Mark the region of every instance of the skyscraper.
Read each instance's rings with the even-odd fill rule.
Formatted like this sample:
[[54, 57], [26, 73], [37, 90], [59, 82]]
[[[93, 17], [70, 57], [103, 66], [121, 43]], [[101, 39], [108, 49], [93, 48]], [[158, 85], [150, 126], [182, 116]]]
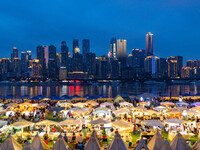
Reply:
[[41, 64], [42, 70], [42, 74], [43, 78], [46, 78], [47, 76], [46, 67], [45, 52], [44, 48], [45, 49], [44, 47], [39, 45], [38, 47], [37, 45], [37, 59], [39, 60], [39, 64]]
[[78, 39], [74, 39], [73, 42], [73, 54], [75, 54], [75, 48], [79, 48]]
[[15, 59], [13, 58], [18, 58], [18, 48], [17, 47], [13, 47], [13, 53], [11, 55], [11, 60]]
[[27, 68], [25, 67], [27, 67], [26, 62], [26, 54], [27, 56], [26, 52], [21, 52], [21, 72], [24, 73], [25, 72]]
[[61, 44], [61, 67], [66, 68], [67, 68], [68, 60], [68, 48], [65, 41], [62, 41]]
[[149, 31], [146, 35], [146, 56], [150, 56], [154, 55], [153, 48], [153, 34], [150, 32]]
[[48, 56], [49, 58], [48, 54], [49, 56], [48, 50], [48, 46], [44, 46], [44, 55], [45, 61], [46, 69], [48, 69], [48, 63], [49, 59]]
[[55, 80], [57, 77], [57, 63], [56, 59], [57, 61], [56, 52], [56, 47], [52, 45], [50, 45], [48, 49], [49, 49], [49, 60], [48, 65], [49, 69], [48, 67], [49, 71], [49, 78], [53, 80]]
[[177, 76], [177, 59], [174, 57], [171, 56], [167, 58], [167, 62], [168, 66], [167, 68], [168, 72], [168, 77], [171, 78], [176, 78]]
[[183, 66], [183, 57], [181, 56], [177, 56], [175, 57], [177, 61], [177, 74], [180, 78], [181, 76], [181, 70]]
[[88, 53], [87, 52], [86, 59], [86, 70], [88, 74], [89, 77], [94, 78], [94, 77], [96, 70], [95, 71], [96, 67], [96, 57], [95, 53], [90, 53], [92, 52]]
[[111, 58], [115, 58], [116, 60], [117, 56], [117, 45], [116, 38], [112, 38], [110, 42], [110, 46]]
[[90, 48], [90, 41], [87, 39], [83, 39], [82, 42], [82, 50], [83, 58], [83, 62], [86, 63], [86, 56], [88, 52], [89, 54]]
[[122, 39], [118, 39], [117, 42], [117, 57], [120, 63], [121, 63], [121, 67], [125, 67], [126, 65], [126, 40]]

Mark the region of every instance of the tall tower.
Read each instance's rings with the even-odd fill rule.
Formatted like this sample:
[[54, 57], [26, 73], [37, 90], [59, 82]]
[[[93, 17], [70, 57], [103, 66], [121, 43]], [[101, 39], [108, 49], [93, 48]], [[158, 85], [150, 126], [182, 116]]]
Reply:
[[74, 39], [73, 42], [73, 54], [75, 54], [75, 49], [78, 48], [79, 48], [78, 39]]
[[57, 63], [56, 59], [57, 61], [56, 57], [57, 59], [56, 54], [56, 47], [52, 45], [51, 45], [48, 47], [49, 51], [49, 63], [48, 61], [49, 69], [49, 78], [55, 80], [57, 77]]
[[111, 57], [116, 59], [117, 57], [117, 45], [116, 38], [112, 38], [110, 42], [110, 47]]
[[150, 32], [149, 31], [146, 35], [146, 56], [150, 56], [154, 55], [153, 48], [153, 34]]
[[90, 41], [87, 39], [83, 39], [82, 42], [82, 50], [83, 58], [83, 62], [86, 63], [86, 56], [88, 52], [89, 54], [90, 48]]
[[45, 49], [44, 51], [45, 48], [44, 47], [39, 45], [38, 47], [37, 45], [37, 59], [39, 60], [39, 64], [41, 64], [42, 68], [42, 74], [43, 78], [46, 78], [46, 65], [45, 60], [46, 62], [45, 57]]
[[118, 39], [117, 42], [117, 58], [126, 58], [126, 40], [122, 39]]
[[61, 67], [63, 67], [67, 68], [68, 52], [68, 48], [65, 41], [62, 41], [61, 44]]

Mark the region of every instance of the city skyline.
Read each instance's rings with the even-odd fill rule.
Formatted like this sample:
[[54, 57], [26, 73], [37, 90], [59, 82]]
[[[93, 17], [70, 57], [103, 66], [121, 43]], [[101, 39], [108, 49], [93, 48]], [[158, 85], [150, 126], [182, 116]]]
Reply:
[[[127, 39], [127, 52], [131, 52], [131, 49], [136, 48], [145, 49], [145, 40], [144, 35], [148, 32], [152, 32], [154, 35], [154, 50], [157, 56], [163, 57], [183, 55], [184, 61], [188, 59], [197, 59], [200, 55], [198, 51], [199, 45], [198, 39], [200, 22], [198, 18], [200, 2], [195, 0], [192, 1], [184, 0], [180, 2], [171, 0], [166, 2], [161, 2], [157, 0], [153, 1], [145, 1], [145, 3], [137, 0], [132, 1], [128, 0], [124, 1], [116, 0], [117, 1], [95, 2], [91, 1], [85, 2], [79, 1], [67, 2], [62, 0], [58, 2], [41, 1], [29, 2], [20, 1], [9, 4], [10, 9], [6, 9], [7, 2], [2, 2], [2, 8], [0, 12], [0, 18], [2, 22], [0, 30], [1, 32], [0, 40], [1, 40], [0, 50], [1, 57], [8, 57], [14, 45], [19, 48], [19, 52], [28, 50], [32, 50], [34, 58], [35, 47], [39, 44], [44, 45], [50, 45], [52, 44], [59, 48], [60, 44], [60, 41], [66, 41], [71, 52], [73, 39], [90, 39], [90, 51], [95, 52], [99, 57], [102, 53], [106, 54], [110, 48], [109, 41], [111, 37], [115, 37], [118, 39]], [[113, 11], [109, 11], [111, 7]]]

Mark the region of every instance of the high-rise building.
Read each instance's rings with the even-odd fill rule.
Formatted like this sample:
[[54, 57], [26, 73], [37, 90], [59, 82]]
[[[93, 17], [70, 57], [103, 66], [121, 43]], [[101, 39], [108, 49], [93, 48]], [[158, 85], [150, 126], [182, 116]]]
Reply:
[[200, 68], [200, 60], [196, 59], [195, 59], [193, 63], [193, 66], [197, 68]]
[[83, 58], [83, 62], [86, 63], [86, 56], [88, 52], [89, 54], [90, 48], [90, 41], [87, 39], [83, 39], [82, 42], [82, 50]]
[[191, 60], [187, 60], [186, 63], [186, 67], [194, 68], [193, 67], [193, 61]]
[[18, 58], [18, 48], [17, 47], [13, 47], [13, 53], [11, 55], [11, 60], [15, 59], [13, 58]]
[[167, 74], [167, 65], [166, 58], [160, 58], [160, 70], [159, 68], [160, 72], [159, 70], [161, 77], [165, 77]]
[[2, 73], [5, 74], [6, 74], [11, 71], [11, 60], [8, 58], [2, 58]]
[[62, 41], [61, 44], [61, 66], [62, 68], [66, 68], [67, 70], [68, 58], [68, 48], [65, 41]]
[[158, 74], [159, 72], [159, 60], [160, 58], [156, 56], [147, 56], [145, 59], [145, 72], [148, 73], [153, 74], [151, 75], [155, 74]]
[[21, 52], [21, 72], [24, 73], [27, 69], [26, 61], [27, 63], [26, 59], [26, 55], [27, 56], [26, 52]]
[[48, 65], [49, 57], [48, 46], [44, 46], [44, 56], [46, 69], [48, 69]]
[[93, 53], [89, 52], [88, 54], [87, 52], [86, 59], [86, 71], [88, 74], [89, 78], [94, 78], [94, 77], [96, 70], [96, 57], [95, 53]]
[[38, 59], [34, 59], [32, 64], [32, 68], [31, 77], [34, 78], [41, 78], [42, 76], [42, 66]]
[[117, 43], [116, 38], [112, 38], [110, 41], [110, 48], [111, 58], [115, 58], [116, 60], [117, 56]]
[[146, 56], [150, 56], [154, 55], [153, 48], [153, 34], [150, 32], [149, 31], [146, 35]]
[[39, 60], [39, 64], [41, 64], [42, 70], [42, 76], [43, 78], [47, 78], [46, 64], [45, 53], [45, 47], [39, 45], [38, 47], [37, 45], [37, 59]]
[[120, 66], [119, 68], [120, 64], [119, 61], [116, 59], [112, 59], [110, 63], [111, 65], [111, 79], [118, 79], [119, 77], [119, 76], [120, 68], [119, 70]]
[[13, 72], [15, 77], [21, 77], [21, 68], [20, 59], [16, 57], [13, 59]]
[[49, 59], [48, 66], [49, 64], [48, 68], [49, 72], [48, 74], [50, 79], [55, 80], [56, 80], [58, 72], [57, 74], [57, 60], [56, 51], [56, 47], [52, 45], [51, 44], [48, 48], [49, 52]]
[[117, 42], [117, 56], [118, 60], [120, 58], [126, 58], [126, 40], [122, 39], [118, 39]]
[[121, 64], [120, 63], [121, 67], [122, 68], [126, 66], [126, 40], [122, 39], [118, 39], [117, 42], [117, 58]]
[[73, 42], [73, 54], [75, 54], [75, 48], [79, 48], [78, 39], [74, 39]]
[[109, 66], [108, 68], [108, 61], [106, 57], [104, 56], [103, 56], [99, 58], [99, 78], [102, 79], [106, 79], [107, 78], [108, 70]]
[[177, 61], [177, 74], [180, 78], [181, 76], [181, 70], [183, 66], [183, 57], [181, 56], [177, 56], [175, 57]]
[[73, 55], [73, 59], [72, 66], [74, 72], [81, 71], [82, 73], [83, 69], [83, 56], [78, 52], [77, 52]]
[[167, 58], [167, 62], [168, 68], [167, 66], [168, 73], [168, 77], [171, 78], [176, 78], [177, 76], [177, 59], [174, 57], [171, 56]]
[[194, 69], [190, 67], [187, 67], [183, 66], [181, 70], [181, 78], [192, 78], [194, 75]]

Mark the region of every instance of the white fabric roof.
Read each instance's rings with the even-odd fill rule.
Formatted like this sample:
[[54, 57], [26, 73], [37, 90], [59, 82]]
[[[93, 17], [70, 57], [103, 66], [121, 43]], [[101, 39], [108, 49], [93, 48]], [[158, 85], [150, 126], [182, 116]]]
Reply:
[[173, 150], [190, 150], [190, 148], [189, 147], [180, 133], [178, 133], [174, 138], [170, 144], [170, 145], [172, 149]]
[[162, 146], [164, 142], [163, 138], [159, 132], [158, 130], [157, 132], [149, 142], [147, 145], [147, 146], [149, 149], [150, 150], [160, 150], [160, 149]]
[[116, 133], [115, 137], [114, 138], [111, 142], [108, 147], [108, 150], [128, 150], [128, 148], [124, 141], [122, 139], [119, 133]]
[[147, 126], [158, 126], [163, 127], [164, 125], [161, 121], [152, 119], [153, 120], [145, 120], [141, 122]]
[[165, 122], [170, 123], [180, 123], [180, 124], [185, 122], [186, 121], [175, 118], [171, 118], [173, 119], [169, 119], [165, 120]]
[[111, 123], [109, 121], [105, 120], [104, 120], [100, 118], [100, 119], [95, 120], [90, 122], [90, 124], [104, 124]]

